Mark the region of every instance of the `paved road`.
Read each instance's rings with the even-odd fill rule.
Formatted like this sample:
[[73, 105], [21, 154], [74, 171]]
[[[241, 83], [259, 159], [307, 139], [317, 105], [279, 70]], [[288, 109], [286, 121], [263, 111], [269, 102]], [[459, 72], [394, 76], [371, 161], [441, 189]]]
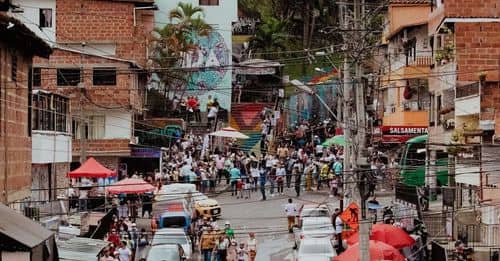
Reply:
[[[285, 189], [286, 195], [273, 197], [268, 197], [267, 201], [261, 201], [260, 192], [252, 192], [250, 199], [237, 199], [227, 192], [219, 195], [216, 198], [222, 207], [222, 218], [218, 221], [219, 227], [223, 228], [225, 221], [229, 221], [235, 230], [237, 240], [245, 240], [248, 236], [248, 232], [255, 232], [258, 240], [258, 248], [256, 260], [263, 261], [272, 261], [295, 260], [295, 252], [293, 249], [293, 235], [289, 234], [286, 227], [287, 223], [284, 212], [284, 206], [287, 202], [288, 198], [292, 198], [299, 208], [303, 203], [326, 203], [332, 210], [340, 206], [337, 198], [331, 198], [324, 192], [310, 192], [301, 196], [296, 199], [293, 189]], [[388, 197], [377, 197], [382, 205], [389, 204], [391, 199]], [[143, 219], [139, 227], [146, 227], [150, 225]], [[194, 261], [200, 260], [199, 256], [195, 254], [193, 258]]]
[[338, 201], [333, 198], [329, 198], [328, 195], [321, 193], [309, 193], [296, 199], [294, 189], [289, 189], [284, 196], [270, 197], [265, 201], [260, 201], [260, 192], [254, 192], [251, 199], [237, 199], [229, 194], [222, 194], [216, 198], [222, 206], [223, 210], [223, 215], [219, 223], [222, 226], [226, 220], [231, 221], [231, 226], [235, 229], [237, 240], [241, 239], [245, 240], [249, 232], [255, 232], [257, 236], [258, 242], [257, 260], [294, 260], [293, 241], [293, 235], [289, 234], [287, 230], [287, 223], [284, 212], [284, 206], [290, 196], [299, 207], [304, 203], [327, 203], [333, 209], [338, 206]]

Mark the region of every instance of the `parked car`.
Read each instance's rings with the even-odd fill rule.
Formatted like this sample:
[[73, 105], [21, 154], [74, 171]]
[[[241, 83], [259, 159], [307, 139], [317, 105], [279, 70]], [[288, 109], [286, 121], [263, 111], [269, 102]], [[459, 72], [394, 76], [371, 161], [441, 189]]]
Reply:
[[303, 204], [299, 210], [298, 221], [298, 226], [301, 227], [303, 218], [308, 217], [330, 217], [331, 215], [329, 208], [324, 204], [319, 205], [317, 204]]
[[192, 194], [192, 200], [197, 216], [200, 216], [210, 218], [217, 218], [221, 216], [222, 212], [221, 213], [221, 208], [219, 204], [216, 200], [208, 198], [208, 197], [200, 192], [196, 192]]
[[294, 228], [295, 243], [295, 247], [300, 246], [301, 242], [306, 238], [314, 237], [315, 238], [326, 238], [329, 240], [334, 240], [335, 230], [331, 222], [330, 217], [307, 217], [303, 219], [303, 224], [301, 228]]
[[329, 238], [324, 237], [318, 238], [313, 237], [311, 238], [305, 238], [299, 248], [297, 254], [296, 261], [331, 261], [337, 255]]
[[177, 244], [181, 245], [184, 251], [186, 259], [190, 259], [192, 255], [192, 243], [189, 237], [187, 236], [185, 231], [181, 228], [164, 228], [157, 230], [151, 242], [151, 246], [170, 244]]
[[146, 261], [182, 261], [186, 260], [182, 246], [181, 246], [177, 244], [163, 244], [165, 245], [160, 245], [152, 246], [149, 251], [148, 254]]
[[184, 229], [184, 231], [188, 233], [190, 232], [191, 222], [191, 217], [187, 212], [183, 211], [167, 211], [158, 215], [157, 220], [159, 229], [160, 228], [180, 228]]

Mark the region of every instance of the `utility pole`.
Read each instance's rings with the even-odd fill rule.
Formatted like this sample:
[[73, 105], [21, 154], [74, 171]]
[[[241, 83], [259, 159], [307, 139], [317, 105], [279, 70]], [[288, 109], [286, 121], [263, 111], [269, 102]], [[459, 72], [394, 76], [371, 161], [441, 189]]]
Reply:
[[[357, 130], [356, 135], [356, 145], [355, 162], [358, 185], [358, 190], [360, 195], [361, 215], [359, 226], [359, 237], [360, 261], [370, 261], [369, 245], [370, 223], [366, 216], [367, 209], [366, 205], [367, 197], [367, 174], [364, 167], [367, 162], [364, 153], [366, 149], [366, 129], [365, 94], [366, 82], [363, 78], [363, 69], [358, 57], [355, 61], [356, 112], [356, 124]], [[354, 0], [354, 30], [356, 34], [355, 40], [362, 42], [364, 40], [360, 33], [364, 28], [364, 21], [363, 17], [365, 13], [365, 0]], [[353, 51], [358, 52], [358, 50], [354, 50]]]

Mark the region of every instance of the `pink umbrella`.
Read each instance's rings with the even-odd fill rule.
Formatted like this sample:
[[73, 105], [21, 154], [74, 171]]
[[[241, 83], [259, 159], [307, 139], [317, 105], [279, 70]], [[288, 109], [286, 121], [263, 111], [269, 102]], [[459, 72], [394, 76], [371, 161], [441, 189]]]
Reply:
[[[380, 241], [370, 240], [369, 244], [370, 260], [373, 261], [385, 260], [398, 261], [405, 261], [404, 256], [400, 254], [398, 250], [390, 245], [387, 244]], [[347, 248], [347, 250], [340, 255], [334, 258], [335, 261], [356, 261], [360, 260], [359, 253], [360, 253], [359, 248], [359, 243], [357, 243]]]
[[[402, 229], [398, 227], [392, 225], [386, 224], [376, 224], [372, 226], [371, 232], [370, 239], [380, 241], [390, 245], [398, 249], [401, 249], [415, 244], [415, 240], [411, 237]], [[347, 243], [350, 245], [357, 243], [359, 240], [358, 233], [356, 233], [351, 236], [347, 238]]]
[[113, 184], [106, 188], [107, 192], [111, 194], [141, 194], [147, 192], [151, 192], [155, 190], [155, 187], [150, 184], [142, 179], [127, 178]]

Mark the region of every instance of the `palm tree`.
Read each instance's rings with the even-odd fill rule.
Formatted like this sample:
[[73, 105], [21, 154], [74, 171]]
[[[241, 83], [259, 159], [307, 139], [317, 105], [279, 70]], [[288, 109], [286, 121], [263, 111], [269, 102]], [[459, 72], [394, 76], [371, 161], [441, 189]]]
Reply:
[[275, 18], [266, 18], [263, 23], [259, 27], [256, 33], [250, 40], [250, 50], [254, 52], [259, 52], [263, 53], [262, 58], [266, 59], [270, 59], [276, 56], [271, 53], [287, 50], [287, 46], [286, 44], [287, 38], [285, 32], [286, 26], [286, 22], [280, 21]]
[[204, 20], [204, 12], [202, 8], [198, 6], [193, 6], [192, 4], [188, 3], [179, 2], [177, 7], [169, 12], [169, 17], [170, 21], [178, 20], [177, 27], [182, 31], [188, 30], [191, 31], [195, 31], [199, 35], [208, 35], [212, 29]]

